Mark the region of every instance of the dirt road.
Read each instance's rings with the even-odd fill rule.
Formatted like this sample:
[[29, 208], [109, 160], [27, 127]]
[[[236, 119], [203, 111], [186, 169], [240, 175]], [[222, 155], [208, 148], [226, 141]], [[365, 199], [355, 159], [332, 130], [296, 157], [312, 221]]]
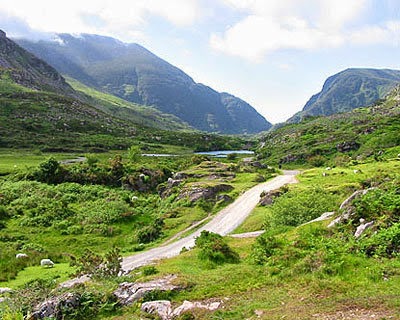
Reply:
[[173, 257], [179, 255], [183, 247], [192, 248], [195, 243], [195, 238], [199, 236], [202, 230], [207, 230], [224, 236], [235, 230], [246, 218], [257, 205], [262, 191], [270, 191], [281, 187], [286, 184], [297, 182], [295, 175], [299, 173], [296, 171], [284, 171], [284, 175], [278, 176], [271, 180], [254, 187], [244, 193], [232, 203], [218, 213], [212, 220], [192, 234], [167, 245], [162, 246], [124, 258], [122, 264], [122, 269], [126, 272], [138, 267], [148, 264], [156, 260]]

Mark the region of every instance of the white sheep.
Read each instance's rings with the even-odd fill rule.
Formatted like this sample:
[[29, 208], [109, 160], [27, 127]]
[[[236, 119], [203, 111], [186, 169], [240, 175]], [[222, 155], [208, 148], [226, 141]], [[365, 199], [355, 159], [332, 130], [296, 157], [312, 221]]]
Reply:
[[40, 263], [41, 266], [44, 267], [52, 267], [54, 266], [54, 262], [49, 259], [42, 259]]
[[28, 255], [24, 253], [19, 253], [17, 254], [16, 255], [16, 259], [21, 259], [28, 258]]

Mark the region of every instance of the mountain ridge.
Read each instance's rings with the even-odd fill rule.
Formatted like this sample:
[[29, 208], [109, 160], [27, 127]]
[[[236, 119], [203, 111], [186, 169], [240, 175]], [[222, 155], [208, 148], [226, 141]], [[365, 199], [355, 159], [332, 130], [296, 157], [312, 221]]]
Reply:
[[[179, 117], [185, 122], [199, 130], [232, 134], [245, 133], [255, 133], [268, 130], [272, 125], [251, 106], [242, 100], [235, 97], [228, 99], [220, 93], [203, 84], [197, 83], [183, 71], [164, 60], [140, 45], [133, 43], [127, 44], [113, 38], [96, 35], [82, 34], [79, 38], [66, 34], [58, 34], [58, 41], [43, 41], [34, 42], [27, 40], [17, 40], [20, 45], [42, 58], [54, 67], [61, 73], [69, 76], [87, 85], [132, 102], [155, 107], [165, 113], [169, 113]], [[253, 119], [244, 124], [238, 119]], [[226, 103], [230, 103], [230, 111], [228, 112]], [[231, 102], [236, 99], [235, 103]]]
[[331, 115], [337, 113], [350, 111], [359, 107], [365, 107], [371, 105], [378, 100], [384, 98], [400, 81], [400, 70], [386, 69], [362, 68], [348, 68], [327, 78], [320, 92], [311, 96], [301, 111], [288, 119], [288, 122], [298, 122], [303, 118], [308, 116]]

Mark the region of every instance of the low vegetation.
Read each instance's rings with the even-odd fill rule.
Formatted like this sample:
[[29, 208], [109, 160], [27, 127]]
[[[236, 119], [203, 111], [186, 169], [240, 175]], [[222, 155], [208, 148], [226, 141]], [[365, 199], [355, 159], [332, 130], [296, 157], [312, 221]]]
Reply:
[[362, 161], [368, 159], [380, 160], [396, 157], [400, 152], [400, 137], [398, 133], [400, 129], [399, 87], [391, 92], [387, 99], [379, 101], [372, 107], [356, 109], [347, 113], [336, 114], [328, 117], [309, 117], [297, 124], [287, 124], [268, 133], [262, 138], [264, 142], [259, 150], [259, 159], [265, 159], [272, 164], [280, 164], [286, 167], [296, 165], [319, 166], [342, 166], [354, 161]]

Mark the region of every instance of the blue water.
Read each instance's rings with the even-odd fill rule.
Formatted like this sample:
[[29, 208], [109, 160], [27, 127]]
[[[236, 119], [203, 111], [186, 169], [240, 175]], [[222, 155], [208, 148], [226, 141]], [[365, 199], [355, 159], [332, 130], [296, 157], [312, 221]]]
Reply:
[[228, 154], [234, 154], [232, 153], [239, 154], [250, 155], [254, 155], [254, 153], [253, 151], [245, 150], [217, 150], [219, 151], [200, 152], [196, 152], [196, 154], [205, 155], [215, 157], [224, 158], [222, 157], [227, 157]]

